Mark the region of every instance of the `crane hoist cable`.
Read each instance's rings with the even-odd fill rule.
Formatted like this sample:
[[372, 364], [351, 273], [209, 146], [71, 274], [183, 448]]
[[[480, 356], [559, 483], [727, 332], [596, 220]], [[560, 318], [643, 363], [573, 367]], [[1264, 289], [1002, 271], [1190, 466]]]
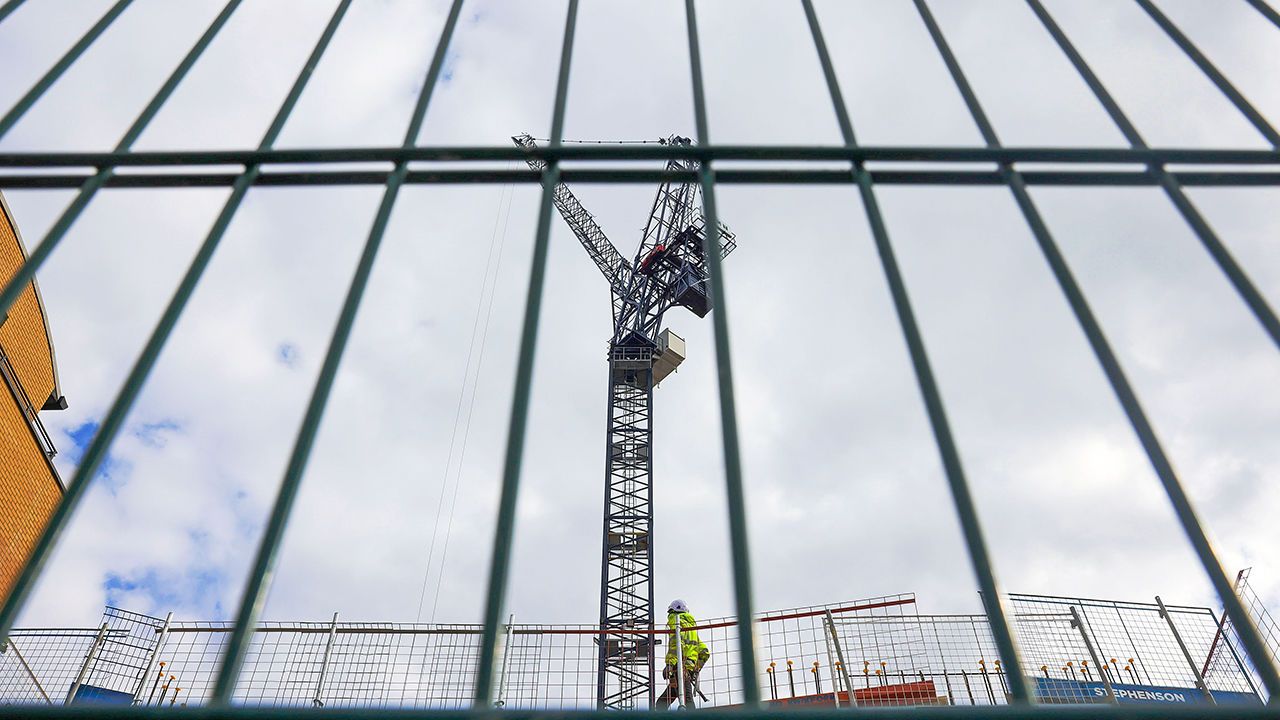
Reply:
[[481, 336], [476, 368], [469, 405], [464, 422], [461, 447], [446, 529], [444, 543], [429, 622], [434, 623], [447, 560], [461, 476], [464, 468], [472, 418], [480, 384], [489, 327], [496, 295], [497, 280], [500, 273], [511, 207], [512, 192], [508, 197], [507, 205], [498, 239], [497, 254], [484, 322], [481, 327]]
[[[497, 210], [476, 307], [468, 350], [464, 367], [464, 376], [461, 384], [440, 491], [432, 533], [416, 619], [420, 622], [441, 524], [441, 519], [445, 497], [448, 491], [457, 445], [459, 426], [463, 424], [463, 410], [467, 395], [468, 382], [472, 385], [472, 406], [474, 405], [475, 389], [479, 379], [479, 364], [473, 381], [471, 371], [484, 297], [494, 259], [494, 252], [500, 237], [505, 240], [506, 226], [502, 204], [506, 204], [506, 216], [509, 217], [511, 196], [513, 192], [513, 185], [507, 184], [500, 193]], [[454, 475], [454, 490], [447, 527], [444, 552], [437, 570], [437, 597], [444, 570], [443, 556], [447, 553], [448, 535], [451, 530], [454, 510], [456, 506], [457, 484], [461, 474], [461, 459]], [[470, 407], [468, 408], [467, 425], [469, 430]], [[492, 288], [496, 289], [496, 271]], [[487, 339], [487, 319], [484, 333]]]
[[[454, 514], [471, 415], [474, 407], [488, 328], [506, 234], [514, 186], [508, 182], [500, 193], [475, 312], [459, 395], [437, 505], [415, 622], [420, 621], [427, 592], [444, 503], [450, 481], [450, 470], [453, 466], [459, 426], [465, 427], [454, 484], [441, 560], [437, 569], [436, 602], [438, 601]], [[480, 352], [473, 379], [471, 369], [478, 334], [480, 335]], [[464, 425], [463, 410], [469, 380], [472, 387], [470, 400]], [[486, 287], [490, 293], [483, 329], [479, 333], [481, 314], [485, 306]], [[495, 269], [495, 246], [497, 250], [497, 265]], [[432, 618], [434, 622], [435, 608], [433, 603]], [[490, 283], [490, 269], [494, 278]]]

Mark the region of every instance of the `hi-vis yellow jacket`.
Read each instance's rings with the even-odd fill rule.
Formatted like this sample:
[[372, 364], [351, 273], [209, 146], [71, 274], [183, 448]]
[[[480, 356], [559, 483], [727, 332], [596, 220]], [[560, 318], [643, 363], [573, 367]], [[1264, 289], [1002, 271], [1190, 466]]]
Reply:
[[[700, 641], [696, 629], [683, 630], [683, 628], [693, 628], [697, 624], [695, 619], [689, 612], [668, 614], [667, 628], [675, 631], [677, 618], [682, 629], [680, 633], [685, 668], [691, 670], [699, 669], [709, 655], [709, 651], [706, 645]], [[668, 638], [668, 650], [666, 656], [666, 664], [673, 667], [678, 663], [677, 646]]]

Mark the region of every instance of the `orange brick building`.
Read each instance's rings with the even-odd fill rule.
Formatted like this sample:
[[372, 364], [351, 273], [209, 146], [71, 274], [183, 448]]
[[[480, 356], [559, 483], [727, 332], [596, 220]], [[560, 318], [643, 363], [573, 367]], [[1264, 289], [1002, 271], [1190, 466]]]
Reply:
[[[63, 486], [52, 461], [56, 451], [37, 414], [42, 410], [64, 409], [67, 405], [59, 386], [51, 335], [37, 284], [33, 281], [22, 293], [6, 315], [0, 315], [0, 599], [6, 597], [45, 523], [62, 496]], [[26, 251], [8, 206], [0, 194], [0, 278], [7, 282], [26, 257]]]

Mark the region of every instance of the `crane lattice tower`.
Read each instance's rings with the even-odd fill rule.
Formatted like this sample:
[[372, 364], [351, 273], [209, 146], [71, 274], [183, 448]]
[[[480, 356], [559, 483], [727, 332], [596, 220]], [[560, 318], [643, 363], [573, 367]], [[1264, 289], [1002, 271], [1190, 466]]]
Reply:
[[[712, 309], [705, 243], [707, 235], [698, 183], [670, 181], [660, 184], [634, 260], [627, 261], [568, 187], [562, 183], [554, 187], [552, 202], [610, 285], [613, 325], [608, 354], [609, 396], [602, 551], [597, 697], [599, 707], [623, 709], [653, 706], [655, 683], [653, 557], [652, 421], [654, 388], [684, 360], [684, 340], [662, 327], [664, 312], [679, 305], [704, 318]], [[735, 235], [721, 223], [718, 228], [718, 250], [723, 258], [736, 248]], [[697, 172], [697, 161], [669, 159], [667, 171]], [[534, 149], [537, 141], [527, 134], [512, 137], [518, 147]], [[690, 139], [673, 135], [658, 142], [675, 145], [691, 145]], [[533, 170], [543, 171], [545, 162], [531, 156], [526, 161]]]

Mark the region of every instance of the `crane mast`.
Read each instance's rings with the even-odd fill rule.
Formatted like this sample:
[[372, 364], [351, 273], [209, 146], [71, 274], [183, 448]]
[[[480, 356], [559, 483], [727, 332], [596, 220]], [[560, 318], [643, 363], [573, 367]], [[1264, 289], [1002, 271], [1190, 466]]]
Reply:
[[[652, 428], [654, 387], [684, 359], [683, 340], [662, 329], [663, 314], [673, 306], [683, 307], [703, 318], [712, 308], [706, 257], [706, 229], [701, 207], [701, 192], [697, 183], [667, 182], [660, 185], [633, 261], [627, 262], [574, 194], [562, 182], [553, 189], [553, 203], [610, 286], [613, 326], [608, 353], [608, 402], [598, 650], [597, 705], [602, 708], [629, 709], [652, 706], [655, 699], [655, 614], [653, 576], [653, 541]], [[735, 235], [721, 223], [717, 250], [724, 258], [737, 247]], [[698, 162], [672, 159], [666, 164], [669, 171], [697, 171]], [[514, 144], [527, 150], [536, 148], [536, 140], [527, 134], [513, 137]], [[532, 154], [525, 160], [531, 169], [542, 171], [546, 163]], [[689, 145], [690, 139], [672, 135], [659, 143]]]

